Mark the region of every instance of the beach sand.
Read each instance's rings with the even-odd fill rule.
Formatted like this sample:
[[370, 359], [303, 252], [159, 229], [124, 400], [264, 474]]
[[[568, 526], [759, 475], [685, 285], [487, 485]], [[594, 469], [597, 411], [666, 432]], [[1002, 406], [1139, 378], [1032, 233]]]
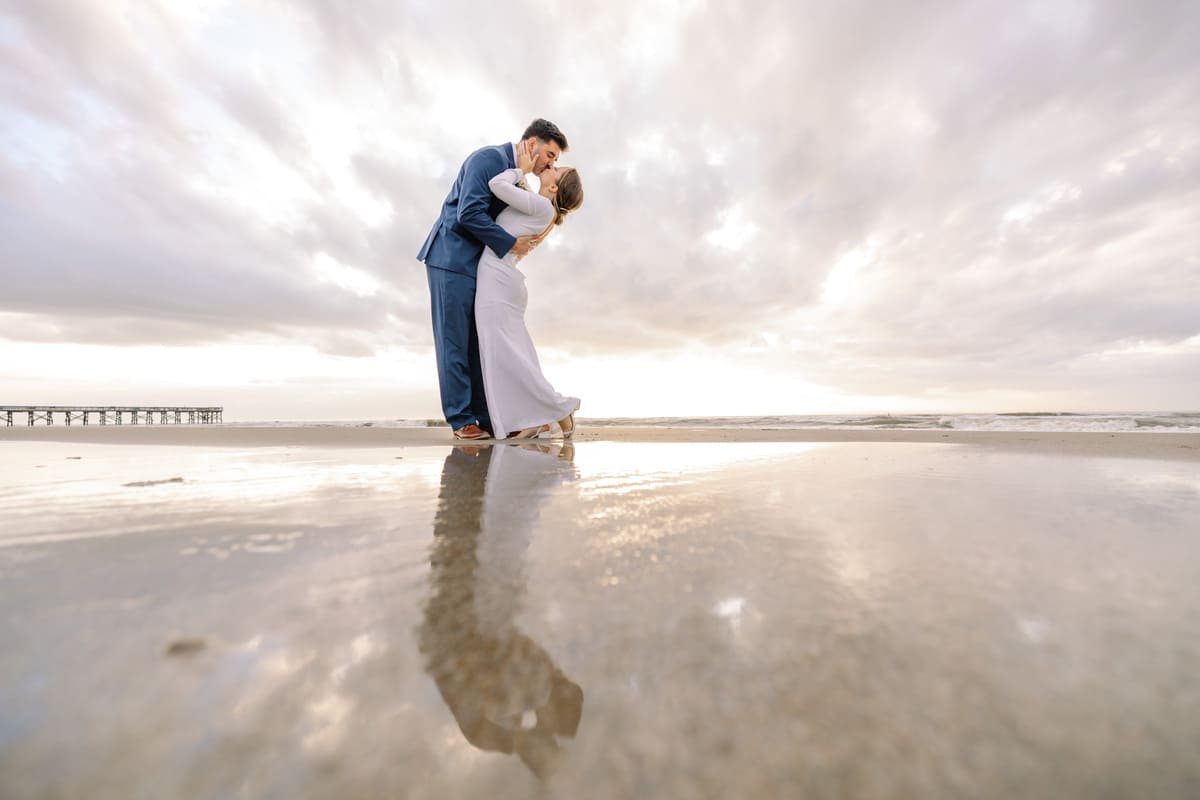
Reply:
[[6, 798], [459, 797], [833, 798], [1190, 797], [1200, 789], [1200, 470], [1200, 436], [1190, 434], [976, 433], [929, 431], [759, 431], [600, 428], [582, 432], [576, 445], [450, 447], [447, 429], [100, 427], [0, 428], [0, 795]]
[[[696, 427], [680, 428], [618, 426], [589, 428], [582, 424], [575, 443], [598, 442], [660, 443], [843, 442], [871, 442], [963, 444], [1079, 455], [1126, 456], [1200, 460], [1200, 433], [1156, 432], [1009, 432], [881, 429], [875, 430], [761, 429]], [[78, 426], [24, 426], [0, 427], [0, 441], [26, 441], [226, 447], [326, 447], [347, 448], [442, 446], [454, 444], [448, 427], [419, 428], [275, 426], [265, 427], [214, 425], [134, 425]]]

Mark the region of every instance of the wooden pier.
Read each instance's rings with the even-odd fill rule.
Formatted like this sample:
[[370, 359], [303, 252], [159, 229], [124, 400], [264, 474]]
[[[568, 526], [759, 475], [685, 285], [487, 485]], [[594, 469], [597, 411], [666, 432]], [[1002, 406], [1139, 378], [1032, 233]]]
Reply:
[[223, 407], [137, 407], [131, 406], [109, 407], [55, 406], [0, 406], [0, 417], [8, 427], [14, 426], [14, 415], [25, 415], [28, 427], [36, 424], [55, 425], [56, 414], [68, 427], [75, 423], [88, 425], [93, 415], [98, 425], [209, 424], [222, 424]]

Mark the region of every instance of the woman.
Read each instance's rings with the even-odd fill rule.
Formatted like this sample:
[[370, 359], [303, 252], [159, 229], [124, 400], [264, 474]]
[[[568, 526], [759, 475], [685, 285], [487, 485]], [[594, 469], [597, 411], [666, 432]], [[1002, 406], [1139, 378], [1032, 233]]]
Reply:
[[[516, 267], [517, 257], [510, 253], [502, 258], [486, 247], [478, 264], [475, 310], [487, 406], [496, 435], [520, 438], [570, 438], [574, 432], [574, 413], [579, 407], [580, 399], [558, 394], [542, 374], [537, 354], [524, 320], [528, 297], [524, 276]], [[492, 193], [509, 205], [495, 221], [513, 236], [536, 235], [539, 242], [556, 225], [561, 225], [567, 214], [579, 208], [583, 198], [581, 182], [574, 168], [547, 168], [541, 175], [538, 193], [517, 186], [534, 163], [523, 141], [518, 147], [518, 167], [499, 174], [489, 182]]]

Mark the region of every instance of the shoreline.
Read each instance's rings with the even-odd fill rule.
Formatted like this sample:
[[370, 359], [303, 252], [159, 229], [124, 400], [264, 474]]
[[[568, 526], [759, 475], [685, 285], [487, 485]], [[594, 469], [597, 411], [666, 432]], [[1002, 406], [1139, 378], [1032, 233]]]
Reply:
[[[1200, 432], [1071, 432], [1003, 431], [771, 429], [629, 427], [581, 428], [574, 443], [603, 442], [658, 443], [762, 443], [777, 442], [846, 443], [857, 442], [954, 444], [1091, 456], [1164, 458], [1200, 461]], [[236, 448], [284, 447], [355, 448], [497, 444], [496, 439], [483, 442], [454, 442], [448, 428], [284, 427], [238, 427], [218, 425], [143, 425], [135, 426], [17, 426], [0, 428], [0, 449], [5, 442], [51, 442], [83, 444]]]

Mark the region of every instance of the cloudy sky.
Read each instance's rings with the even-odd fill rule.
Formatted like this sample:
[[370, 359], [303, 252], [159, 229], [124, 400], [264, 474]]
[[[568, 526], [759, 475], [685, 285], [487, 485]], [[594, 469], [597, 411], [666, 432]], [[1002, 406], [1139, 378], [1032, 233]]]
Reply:
[[942, 2], [615, 0], [602, 4], [441, 0], [0, 0], [0, 403], [172, 403], [225, 405], [227, 419], [427, 418], [440, 416], [424, 268], [414, 257], [464, 156], [478, 146], [514, 140], [536, 115], [560, 124], [585, 184], [586, 204], [521, 266], [530, 279], [529, 323], [556, 388], [584, 398], [584, 416], [1056, 410], [1193, 410], [1200, 405], [1200, 6], [1190, 0]]

